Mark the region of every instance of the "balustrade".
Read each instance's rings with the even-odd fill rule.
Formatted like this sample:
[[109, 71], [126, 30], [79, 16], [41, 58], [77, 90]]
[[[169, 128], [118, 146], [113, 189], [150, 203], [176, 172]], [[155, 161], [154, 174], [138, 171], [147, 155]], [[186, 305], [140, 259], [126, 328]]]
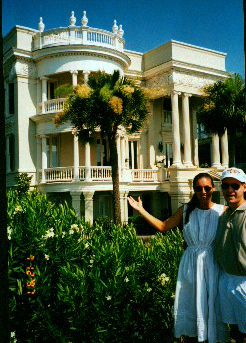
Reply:
[[[64, 109], [64, 104], [66, 99], [64, 98], [58, 98], [60, 99], [55, 99], [49, 100], [44, 102], [44, 114], [50, 113], [54, 113], [63, 111]], [[42, 103], [39, 103], [38, 106], [38, 114], [42, 114]]]
[[90, 45], [90, 44], [107, 47], [114, 48], [121, 51], [124, 47], [124, 39], [121, 37], [110, 32], [100, 29], [88, 27], [82, 27], [75, 26], [72, 28], [58, 28], [45, 31], [37, 33], [33, 38], [33, 46], [34, 50], [40, 49], [44, 47], [55, 45], [64, 45], [75, 44]]

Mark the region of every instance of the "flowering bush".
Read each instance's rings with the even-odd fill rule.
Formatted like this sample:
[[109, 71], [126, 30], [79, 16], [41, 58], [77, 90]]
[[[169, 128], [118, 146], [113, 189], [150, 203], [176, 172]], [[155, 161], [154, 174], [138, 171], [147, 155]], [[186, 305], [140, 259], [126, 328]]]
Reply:
[[67, 205], [55, 205], [47, 201], [46, 196], [35, 191], [31, 192], [25, 197], [20, 197], [12, 190], [8, 195], [8, 230], [10, 249], [10, 258], [11, 328], [17, 341], [46, 342], [118, 342], [158, 341], [173, 342], [172, 328], [173, 324], [172, 310], [178, 262], [182, 253], [181, 232], [170, 232], [165, 235], [157, 234], [146, 243], [137, 237], [133, 226], [117, 226], [113, 224], [107, 227], [99, 221], [92, 226], [82, 220], [77, 219], [73, 210], [69, 209]]

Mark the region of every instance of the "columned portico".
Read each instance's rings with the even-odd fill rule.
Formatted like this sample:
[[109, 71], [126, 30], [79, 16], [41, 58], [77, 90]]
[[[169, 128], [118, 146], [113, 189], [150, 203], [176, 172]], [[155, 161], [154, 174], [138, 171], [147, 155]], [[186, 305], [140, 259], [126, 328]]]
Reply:
[[75, 209], [76, 215], [79, 219], [81, 217], [80, 202], [81, 192], [71, 191], [70, 193], [72, 200], [72, 207]]
[[183, 131], [184, 151], [184, 162], [183, 160], [184, 165], [188, 167], [192, 167], [191, 154], [191, 149], [190, 130], [190, 124], [189, 105], [189, 97], [191, 97], [191, 94], [183, 93], [182, 96], [182, 103], [183, 123]]
[[84, 197], [85, 207], [85, 220], [90, 222], [92, 225], [93, 221], [93, 201], [94, 191], [84, 191], [83, 193]]
[[221, 144], [222, 160], [222, 167], [224, 168], [228, 168], [229, 164], [229, 160], [228, 145], [228, 138], [227, 129], [223, 135], [222, 134], [221, 140]]
[[42, 113], [46, 112], [45, 111], [45, 103], [47, 100], [47, 82], [48, 78], [43, 76], [44, 77], [40, 77], [40, 79], [42, 82]]
[[71, 70], [70, 72], [72, 75], [72, 85], [74, 86], [78, 85], [77, 84], [78, 71], [76, 70]]
[[179, 114], [178, 97], [181, 93], [174, 90], [173, 90], [171, 94], [172, 110], [172, 124], [173, 144], [173, 166], [181, 166], [182, 164], [181, 160], [180, 145], [180, 138], [179, 119]]
[[218, 134], [212, 134], [212, 167], [220, 168], [221, 167], [220, 158], [219, 139], [219, 138]]

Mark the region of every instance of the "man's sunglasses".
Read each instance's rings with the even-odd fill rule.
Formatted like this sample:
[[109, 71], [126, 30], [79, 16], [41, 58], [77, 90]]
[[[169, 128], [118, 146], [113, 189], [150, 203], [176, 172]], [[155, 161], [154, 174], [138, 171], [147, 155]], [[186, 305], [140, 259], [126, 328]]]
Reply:
[[222, 182], [221, 187], [223, 190], [228, 190], [230, 186], [231, 187], [233, 188], [233, 190], [237, 190], [239, 189], [241, 185], [237, 183], [230, 183], [232, 184], [228, 183], [223, 183]]
[[212, 188], [213, 187], [207, 186], [203, 186], [205, 187], [200, 186], [196, 186], [195, 189], [196, 192], [200, 192], [204, 189], [206, 192], [210, 192]]

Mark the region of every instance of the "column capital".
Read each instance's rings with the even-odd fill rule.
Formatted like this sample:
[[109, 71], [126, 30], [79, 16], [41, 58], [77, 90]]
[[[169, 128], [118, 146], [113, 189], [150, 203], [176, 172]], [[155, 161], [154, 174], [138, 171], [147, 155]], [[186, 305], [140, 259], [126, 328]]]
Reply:
[[78, 197], [82, 196], [81, 195], [81, 192], [77, 191], [70, 191], [70, 195], [75, 198]]
[[83, 191], [83, 193], [85, 201], [93, 201], [93, 198], [95, 191]]
[[190, 97], [193, 95], [190, 93], [182, 92], [182, 97]]
[[85, 74], [89, 75], [90, 73], [90, 71], [88, 70], [83, 70], [83, 74]]
[[49, 136], [45, 134], [42, 134], [35, 136], [40, 139], [47, 138], [49, 138]]
[[45, 76], [42, 76], [41, 75], [40, 80], [45, 81], [49, 80], [49, 78]]
[[70, 70], [70, 73], [76, 75], [78, 74], [78, 70]]
[[181, 92], [176, 90], [172, 90], [171, 93], [171, 95], [181, 95]]

